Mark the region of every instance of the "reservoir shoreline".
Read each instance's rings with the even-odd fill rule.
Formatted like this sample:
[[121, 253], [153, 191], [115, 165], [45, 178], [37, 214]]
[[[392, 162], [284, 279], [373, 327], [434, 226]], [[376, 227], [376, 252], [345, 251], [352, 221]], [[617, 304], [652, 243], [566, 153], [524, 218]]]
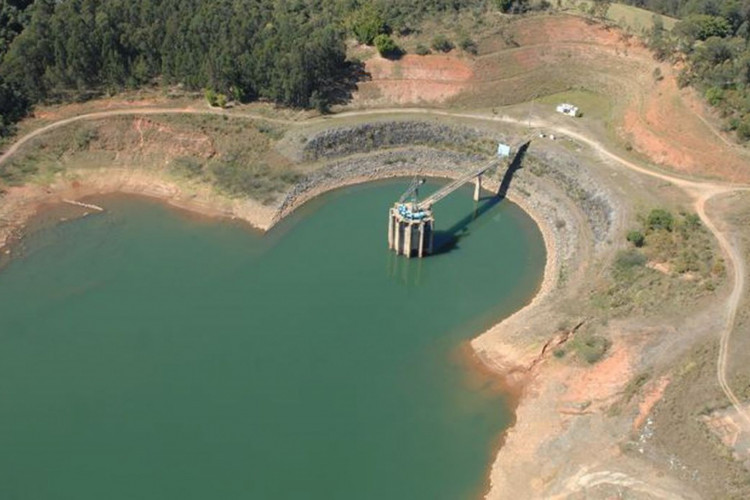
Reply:
[[[401, 168], [386, 172], [372, 172], [330, 179], [307, 189], [280, 210], [249, 200], [230, 200], [208, 189], [188, 191], [170, 176], [137, 170], [113, 170], [86, 171], [78, 174], [73, 182], [64, 181], [45, 188], [34, 185], [12, 188], [5, 194], [0, 213], [7, 225], [0, 227], [0, 264], [12, 258], [14, 243], [22, 238], [30, 220], [51, 205], [98, 195], [118, 193], [149, 197], [181, 210], [213, 218], [226, 218], [243, 222], [265, 233], [306, 203], [330, 191], [352, 185], [399, 177], [415, 176], [414, 169]], [[503, 329], [506, 324], [533, 313], [549, 296], [555, 285], [555, 278], [560, 271], [561, 257], [558, 251], [559, 239], [564, 234], [573, 239], [573, 232], [555, 231], [555, 215], [545, 209], [545, 192], [536, 193], [533, 200], [510, 191], [506, 197], [532, 218], [542, 234], [546, 252], [544, 273], [538, 288], [525, 305], [470, 341], [471, 350], [466, 349], [466, 358], [481, 372], [491, 374], [498, 379], [498, 386], [505, 394], [512, 419], [510, 425], [491, 443], [493, 459], [489, 463], [481, 489], [484, 496], [492, 489], [491, 475], [500, 450], [517, 423], [516, 410], [524, 398], [524, 388], [529, 379], [523, 354], [509, 344], [498, 342], [493, 333]], [[448, 179], [456, 179], [461, 173], [442, 170], [426, 171], [420, 168], [419, 175]], [[485, 179], [485, 190], [496, 192], [500, 184], [494, 179]], [[92, 212], [80, 206], [80, 217]]]

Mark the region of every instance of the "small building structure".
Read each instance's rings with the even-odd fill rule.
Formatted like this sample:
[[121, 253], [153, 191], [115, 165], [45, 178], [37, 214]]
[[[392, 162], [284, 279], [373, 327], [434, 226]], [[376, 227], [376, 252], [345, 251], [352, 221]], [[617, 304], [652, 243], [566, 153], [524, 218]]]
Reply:
[[578, 107], [568, 103], [560, 103], [556, 108], [557, 112], [570, 116], [574, 117], [578, 116], [579, 109]]

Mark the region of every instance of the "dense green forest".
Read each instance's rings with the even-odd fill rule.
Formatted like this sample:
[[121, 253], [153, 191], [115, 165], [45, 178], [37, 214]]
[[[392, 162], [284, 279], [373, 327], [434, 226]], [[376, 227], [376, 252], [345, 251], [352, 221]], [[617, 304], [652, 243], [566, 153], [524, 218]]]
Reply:
[[[0, 63], [14, 40], [23, 30], [28, 23], [30, 12], [29, 6], [34, 0], [4, 0], [0, 7]], [[0, 138], [10, 131], [13, 124], [25, 115], [31, 103], [26, 95], [19, 86], [8, 82], [0, 71]]]
[[[166, 85], [181, 84], [190, 89], [206, 88], [237, 100], [267, 99], [286, 106], [324, 108], [338, 100], [345, 99], [357, 67], [346, 61], [345, 40], [347, 29], [370, 2], [356, 0], [4, 0], [0, 17], [0, 111], [4, 133], [32, 101], [67, 100], [154, 83]], [[471, 0], [384, 0], [374, 14], [381, 18], [379, 31], [394, 30], [408, 33], [426, 14], [458, 10], [469, 4]], [[373, 22], [366, 16], [359, 16], [365, 22]]]
[[[357, 64], [346, 60], [345, 40], [348, 35], [372, 44], [377, 36], [380, 53], [398, 53], [399, 49], [384, 34], [405, 34], [417, 29], [426, 16], [465, 9], [497, 8], [507, 12], [525, 12], [528, 0], [221, 0], [4, 0], [0, 5], [0, 137], [12, 131], [12, 126], [36, 102], [67, 101], [149, 85], [180, 85], [192, 90], [207, 89], [217, 102], [233, 99], [243, 101], [266, 99], [285, 106], [326, 108], [348, 98], [359, 73]], [[682, 19], [671, 33], [657, 24], [646, 36], [657, 57], [683, 63], [680, 84], [696, 86], [725, 116], [728, 129], [736, 130], [740, 139], [750, 138], [750, 0], [623, 0], [627, 3]]]

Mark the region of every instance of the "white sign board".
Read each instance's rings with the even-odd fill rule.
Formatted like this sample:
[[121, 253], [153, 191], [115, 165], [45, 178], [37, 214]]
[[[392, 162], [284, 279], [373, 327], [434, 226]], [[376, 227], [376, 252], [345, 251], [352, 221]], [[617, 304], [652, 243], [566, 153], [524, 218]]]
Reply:
[[510, 150], [511, 150], [510, 146], [499, 142], [497, 152], [497, 156], [502, 158], [509, 157], [510, 155]]

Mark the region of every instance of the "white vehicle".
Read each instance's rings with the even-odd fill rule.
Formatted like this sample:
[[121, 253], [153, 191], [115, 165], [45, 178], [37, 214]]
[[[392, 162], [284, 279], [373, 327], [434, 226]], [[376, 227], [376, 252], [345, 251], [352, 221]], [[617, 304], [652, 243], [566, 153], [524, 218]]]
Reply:
[[557, 106], [556, 111], [569, 116], [576, 117], [578, 116], [579, 109], [578, 107], [568, 103], [562, 103]]

